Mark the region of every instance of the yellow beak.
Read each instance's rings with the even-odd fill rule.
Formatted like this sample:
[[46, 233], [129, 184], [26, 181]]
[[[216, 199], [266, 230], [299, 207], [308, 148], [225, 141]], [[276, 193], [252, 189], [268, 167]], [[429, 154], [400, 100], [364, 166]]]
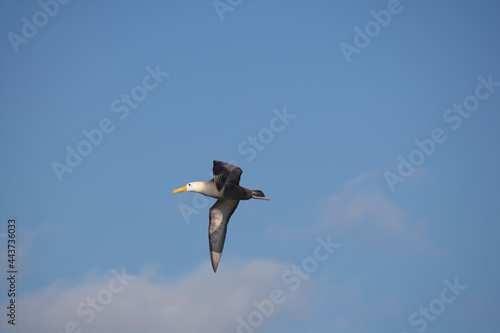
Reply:
[[188, 189], [186, 188], [188, 187], [184, 186], [178, 189], [173, 190], [172, 194], [173, 192], [173, 194], [186, 191]]

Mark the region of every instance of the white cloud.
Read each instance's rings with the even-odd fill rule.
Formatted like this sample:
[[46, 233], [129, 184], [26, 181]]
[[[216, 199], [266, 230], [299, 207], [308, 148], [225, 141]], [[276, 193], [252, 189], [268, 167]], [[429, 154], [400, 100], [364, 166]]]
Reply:
[[346, 183], [343, 189], [326, 199], [324, 209], [318, 228], [327, 230], [338, 239], [354, 243], [358, 249], [363, 249], [376, 247], [382, 249], [415, 253], [429, 253], [434, 251], [426, 239], [427, 224], [422, 221], [415, 222], [409, 220], [406, 213], [392, 200], [386, 196], [382, 190], [371, 184], [373, 175], [362, 175]]
[[283, 273], [289, 269], [290, 265], [263, 260], [256, 260], [242, 263], [226, 263], [225, 269], [215, 274], [207, 262], [199, 266], [196, 270], [176, 279], [169, 279], [159, 276], [154, 269], [145, 270], [122, 283], [116, 277], [122, 273], [121, 269], [116, 269], [115, 273], [109, 272], [101, 276], [91, 275], [81, 284], [73, 286], [58, 281], [43, 290], [18, 298], [18, 317], [15, 330], [25, 332], [78, 332], [118, 332], [122, 333], [143, 332], [236, 332], [239, 317], [247, 319], [249, 314], [256, 310], [254, 301], [259, 302], [270, 299], [270, 293], [278, 288], [284, 292], [285, 302], [276, 305], [270, 318], [263, 316], [262, 328], [276, 316], [299, 317], [311, 304], [315, 293], [311, 291], [311, 284], [308, 280], [294, 292], [282, 280]]
[[397, 205], [395, 201], [387, 196], [378, 182], [382, 178], [379, 172], [370, 174], [363, 174], [351, 180], [346, 181], [342, 187], [329, 196], [321, 199], [314, 207], [301, 207], [295, 215], [305, 214], [302, 219], [312, 219], [317, 221], [313, 223], [297, 225], [293, 223], [288, 223], [280, 225], [271, 225], [267, 230], [268, 236], [275, 240], [283, 242], [293, 242], [299, 239], [310, 239], [322, 234], [330, 234], [336, 240], [354, 250], [381, 250], [392, 253], [407, 254], [441, 254], [442, 250], [431, 245], [427, 237], [427, 225], [425, 221], [416, 221], [409, 218], [407, 213]]

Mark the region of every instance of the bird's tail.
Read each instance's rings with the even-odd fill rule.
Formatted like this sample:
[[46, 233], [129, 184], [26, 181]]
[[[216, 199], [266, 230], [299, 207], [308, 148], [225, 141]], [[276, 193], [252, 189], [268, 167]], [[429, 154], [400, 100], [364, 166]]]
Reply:
[[270, 198], [266, 196], [265, 195], [262, 191], [258, 190], [252, 190], [252, 198], [257, 199], [270, 200]]

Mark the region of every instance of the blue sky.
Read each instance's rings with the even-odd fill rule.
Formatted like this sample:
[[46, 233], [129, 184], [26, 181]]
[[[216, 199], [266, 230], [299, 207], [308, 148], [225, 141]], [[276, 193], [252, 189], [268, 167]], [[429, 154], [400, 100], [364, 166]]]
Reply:
[[[42, 2], [0, 2], [2, 42], [0, 137], [1, 169], [0, 222], [0, 295], [2, 332], [306, 332], [492, 332], [499, 328], [498, 220], [500, 92], [499, 4], [494, 1], [373, 1], [339, 2], [162, 1]], [[264, 191], [271, 201], [242, 201], [230, 221], [224, 252], [216, 274], [211, 270], [207, 235], [208, 211], [214, 200], [191, 192], [172, 195], [172, 190], [192, 181], [209, 179], [213, 159], [236, 163], [244, 170], [240, 185]], [[7, 220], [16, 218], [16, 326], [8, 324], [7, 239]]]

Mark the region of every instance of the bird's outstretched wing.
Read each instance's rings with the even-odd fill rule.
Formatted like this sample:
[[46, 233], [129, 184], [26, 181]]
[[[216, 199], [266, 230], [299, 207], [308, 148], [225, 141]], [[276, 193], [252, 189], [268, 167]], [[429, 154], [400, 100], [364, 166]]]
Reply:
[[228, 221], [238, 205], [239, 200], [232, 200], [220, 199], [209, 209], [209, 241], [211, 261], [214, 272], [216, 272], [222, 253], [225, 240]]
[[225, 185], [228, 182], [232, 183], [238, 186], [242, 172], [241, 168], [235, 166], [230, 164], [214, 160], [213, 165], [213, 169], [214, 179], [216, 187], [219, 192]]

